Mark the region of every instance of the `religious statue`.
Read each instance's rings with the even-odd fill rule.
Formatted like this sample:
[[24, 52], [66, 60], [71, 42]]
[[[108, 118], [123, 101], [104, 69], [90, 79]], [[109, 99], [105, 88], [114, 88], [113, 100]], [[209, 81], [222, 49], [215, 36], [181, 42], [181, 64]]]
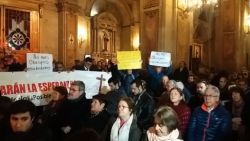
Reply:
[[103, 50], [101, 51], [108, 51], [108, 45], [109, 39], [108, 35], [104, 32], [103, 39]]

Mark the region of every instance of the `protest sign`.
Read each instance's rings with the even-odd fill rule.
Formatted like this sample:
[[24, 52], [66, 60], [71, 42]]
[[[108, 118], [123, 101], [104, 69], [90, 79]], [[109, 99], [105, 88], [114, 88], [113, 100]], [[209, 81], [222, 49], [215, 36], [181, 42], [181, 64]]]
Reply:
[[171, 65], [171, 54], [166, 52], [160, 52], [152, 51], [150, 57], [149, 64], [153, 66], [168, 67]]
[[117, 60], [118, 66], [118, 70], [131, 69], [140, 69], [141, 67], [142, 62], [141, 57], [141, 52], [139, 51], [118, 51], [117, 54]]
[[85, 82], [85, 88], [86, 96], [89, 100], [91, 97], [99, 93], [100, 79], [97, 78], [101, 76], [106, 80], [102, 82], [102, 86], [109, 86], [107, 81], [112, 75], [105, 72], [83, 71], [75, 71], [73, 72], [59, 72], [61, 73], [55, 72], [42, 73], [32, 72], [1, 72], [0, 75], [1, 80], [0, 81], [0, 89], [3, 96], [9, 97], [13, 100], [25, 99], [30, 100], [36, 105], [46, 105], [49, 101], [51, 96], [52, 88], [55, 86], [64, 86], [68, 88], [70, 87], [71, 82], [79, 80]]
[[27, 61], [26, 60], [27, 64], [27, 71], [42, 72], [51, 72], [53, 71], [53, 67], [52, 63], [53, 59], [52, 54], [35, 53], [27, 53], [26, 57]]

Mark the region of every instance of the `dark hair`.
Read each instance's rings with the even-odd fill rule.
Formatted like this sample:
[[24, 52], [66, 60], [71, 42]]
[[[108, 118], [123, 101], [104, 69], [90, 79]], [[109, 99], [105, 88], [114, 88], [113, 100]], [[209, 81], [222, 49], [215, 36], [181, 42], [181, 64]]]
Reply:
[[184, 94], [181, 89], [177, 87], [172, 87], [174, 88], [170, 89], [169, 93], [171, 93], [171, 91], [176, 90], [179, 92], [180, 96], [182, 96], [184, 98], [180, 101], [183, 102], [185, 101], [185, 97]]
[[71, 83], [71, 85], [75, 85], [79, 87], [79, 90], [81, 90], [85, 92], [85, 86], [84, 82], [80, 81], [75, 81]]
[[143, 80], [139, 78], [137, 78], [130, 83], [131, 85], [135, 83], [137, 88], [141, 87], [140, 86], [144, 89], [146, 89], [147, 84], [146, 81]]
[[239, 93], [242, 100], [244, 101], [245, 99], [244, 91], [239, 87], [237, 86], [233, 86], [235, 87], [231, 87], [229, 90], [229, 92], [231, 100], [232, 100], [232, 93], [234, 92]]
[[197, 84], [202, 83], [206, 85], [204, 86], [208, 86], [209, 84], [210, 83], [206, 80], [201, 80], [197, 82]]
[[19, 100], [17, 101], [16, 101], [12, 104], [11, 105], [9, 109], [9, 115], [22, 113], [29, 112], [31, 117], [31, 118], [35, 117], [36, 108], [34, 104], [30, 101], [26, 100]]
[[10, 98], [5, 96], [0, 96], [0, 115], [3, 114], [1, 115], [5, 115], [8, 110], [9, 107], [11, 106], [12, 102]]
[[89, 57], [86, 57], [84, 60], [84, 62], [91, 62], [92, 64], [93, 60], [93, 59]]
[[169, 133], [178, 128], [179, 123], [177, 114], [176, 113], [172, 108], [167, 106], [162, 106], [164, 107], [161, 107], [158, 109], [157, 110], [155, 114], [154, 113], [154, 118], [158, 118], [160, 119], [160, 123], [168, 128], [169, 132]]
[[116, 84], [120, 84], [118, 83], [120, 82], [118, 78], [114, 77], [110, 77], [112, 78], [109, 78], [108, 83], [112, 83], [116, 85]]
[[106, 107], [107, 103], [107, 100], [105, 95], [101, 94], [98, 94], [94, 96], [93, 95], [92, 99], [95, 99], [99, 101], [101, 105], [103, 103], [104, 103]]
[[134, 100], [130, 97], [124, 96], [120, 98], [118, 102], [119, 103], [121, 101], [125, 101], [127, 103], [128, 107], [131, 111], [131, 115], [133, 113], [135, 109], [135, 105]]
[[55, 86], [53, 89], [53, 90], [58, 92], [60, 95], [67, 96], [68, 95], [68, 91], [66, 87], [62, 86]]

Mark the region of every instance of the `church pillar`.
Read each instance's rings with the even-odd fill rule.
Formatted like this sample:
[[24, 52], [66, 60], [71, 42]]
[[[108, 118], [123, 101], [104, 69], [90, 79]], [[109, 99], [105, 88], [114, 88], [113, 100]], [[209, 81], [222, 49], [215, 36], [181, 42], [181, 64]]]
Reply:
[[[78, 17], [83, 15], [78, 14], [83, 10], [75, 3], [69, 3], [72, 1], [65, 1], [61, 0], [57, 3], [58, 11], [58, 22], [59, 24], [58, 29], [59, 27], [58, 36], [58, 60], [63, 62], [65, 66], [69, 68], [74, 65], [74, 60], [79, 59], [83, 59], [83, 55], [85, 54], [85, 50], [89, 52], [88, 40], [85, 34], [87, 34], [87, 31], [89, 24], [87, 19], [85, 24], [85, 22], [83, 17]], [[79, 23], [83, 26], [84, 27], [79, 27]], [[86, 32], [86, 33], [82, 33], [82, 32]]]
[[218, 16], [216, 16], [216, 21], [217, 25], [214, 26], [216, 27], [215, 34], [215, 46], [216, 53], [212, 54], [210, 59], [212, 60], [213, 64], [217, 64], [214, 66], [216, 66], [220, 69], [226, 70], [230, 72], [231, 71], [236, 71], [245, 64], [245, 56], [243, 52], [242, 51], [244, 47], [241, 43], [245, 39], [241, 38], [241, 33], [240, 31], [242, 22], [238, 22], [240, 21], [242, 17], [241, 13], [242, 9], [242, 2], [237, 0], [232, 0], [228, 1], [220, 1], [218, 9]]
[[[141, 7], [141, 25], [141, 48], [142, 58], [144, 61], [146, 63], [150, 55], [151, 51], [158, 51], [159, 47], [159, 42], [158, 44], [159, 38], [159, 26], [160, 0], [142, 0], [140, 1]], [[146, 65], [145, 63], [143, 64]]]

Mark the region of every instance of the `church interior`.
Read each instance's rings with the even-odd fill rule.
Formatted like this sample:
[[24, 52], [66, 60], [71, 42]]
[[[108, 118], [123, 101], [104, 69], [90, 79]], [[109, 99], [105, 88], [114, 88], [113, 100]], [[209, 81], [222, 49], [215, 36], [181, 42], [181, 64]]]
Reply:
[[65, 66], [69, 68], [74, 65], [74, 60], [82, 60], [85, 55], [90, 55], [96, 60], [104, 59], [105, 60], [109, 59], [116, 62], [116, 51], [130, 51], [137, 50], [141, 51], [142, 59], [145, 65], [152, 51], [169, 52], [174, 66], [181, 61], [185, 61], [189, 69], [195, 71], [202, 68], [207, 69], [213, 68], [226, 70], [230, 72], [237, 71], [243, 66], [249, 68], [250, 58], [250, 0], [0, 0], [0, 56], [2, 57], [8, 54], [12, 54], [21, 62], [25, 62], [25, 54], [29, 52], [53, 54], [53, 59], [63, 62]]

